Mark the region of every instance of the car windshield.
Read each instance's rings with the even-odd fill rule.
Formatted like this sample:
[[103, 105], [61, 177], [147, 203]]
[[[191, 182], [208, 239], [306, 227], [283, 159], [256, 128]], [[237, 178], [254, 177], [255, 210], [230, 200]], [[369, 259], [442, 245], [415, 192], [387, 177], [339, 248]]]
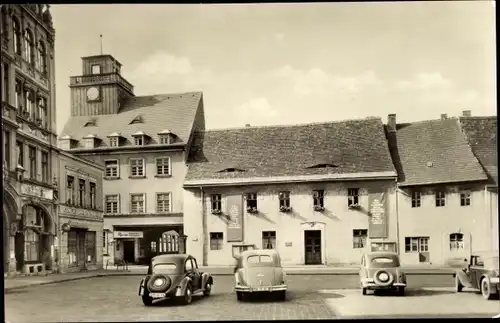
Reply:
[[153, 268], [153, 273], [156, 274], [171, 274], [176, 272], [177, 271], [177, 267], [176, 264], [172, 263], [157, 263], [159, 264], [155, 264]]
[[382, 268], [399, 267], [399, 262], [397, 258], [389, 257], [373, 257], [371, 261], [371, 267], [374, 268]]

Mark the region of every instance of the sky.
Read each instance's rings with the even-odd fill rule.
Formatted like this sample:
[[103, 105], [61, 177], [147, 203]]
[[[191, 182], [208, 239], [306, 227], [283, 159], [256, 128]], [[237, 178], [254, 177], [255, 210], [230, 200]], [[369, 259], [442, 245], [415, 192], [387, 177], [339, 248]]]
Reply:
[[112, 55], [122, 63], [122, 76], [134, 85], [136, 96], [193, 91], [203, 91], [207, 129], [265, 125], [332, 121], [377, 116], [386, 122], [388, 113], [396, 113], [398, 123], [438, 118], [446, 112], [449, 116], [460, 116], [463, 110], [471, 110], [473, 115], [496, 115], [496, 85], [495, 10], [491, 1], [428, 2], [377, 2], [214, 5], [210, 4], [121, 4], [51, 5], [56, 32], [56, 96], [58, 133], [70, 115], [70, 100], [69, 77], [82, 74], [81, 57], [100, 54], [100, 34], [103, 34], [103, 53]]

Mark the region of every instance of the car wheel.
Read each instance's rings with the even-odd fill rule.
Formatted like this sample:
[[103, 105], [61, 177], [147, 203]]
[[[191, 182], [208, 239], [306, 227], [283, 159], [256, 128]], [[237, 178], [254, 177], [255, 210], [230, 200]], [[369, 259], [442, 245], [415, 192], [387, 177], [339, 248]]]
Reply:
[[152, 298], [147, 295], [146, 296], [146, 291], [144, 295], [142, 295], [142, 301], [145, 306], [151, 306], [152, 304], [152, 300], [153, 302]]
[[277, 297], [278, 295], [278, 300], [281, 301], [285, 301], [286, 299], [286, 291], [279, 291]]
[[491, 288], [489, 280], [487, 278], [483, 278], [481, 281], [481, 293], [484, 299], [488, 300], [492, 299], [493, 295], [491, 292]]
[[399, 287], [398, 286], [397, 291], [398, 296], [404, 296], [405, 294], [405, 287]]
[[456, 292], [460, 292], [462, 291], [464, 286], [463, 286], [458, 277], [457, 275], [455, 278], [455, 290]]
[[367, 295], [367, 289], [366, 288], [362, 288], [362, 295]]
[[181, 296], [181, 303], [184, 305], [189, 305], [192, 301], [192, 288], [190, 284], [188, 284], [186, 288], [185, 292], [183, 296]]
[[236, 292], [237, 300], [239, 301], [243, 301], [243, 293], [239, 292]]
[[205, 296], [209, 296], [211, 293], [212, 285], [210, 283], [206, 283], [205, 288], [203, 292], [204, 297]]

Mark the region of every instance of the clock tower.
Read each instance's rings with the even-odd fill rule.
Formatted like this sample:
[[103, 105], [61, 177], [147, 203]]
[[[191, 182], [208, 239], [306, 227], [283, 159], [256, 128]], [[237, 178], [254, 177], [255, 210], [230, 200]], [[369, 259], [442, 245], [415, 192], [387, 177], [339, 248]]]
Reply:
[[82, 57], [82, 68], [83, 72], [81, 76], [73, 76], [70, 78], [71, 100], [71, 116], [85, 116], [114, 114], [118, 113], [120, 108], [129, 98], [134, 97], [133, 86], [120, 75], [121, 65], [112, 55], [97, 55], [97, 56]]

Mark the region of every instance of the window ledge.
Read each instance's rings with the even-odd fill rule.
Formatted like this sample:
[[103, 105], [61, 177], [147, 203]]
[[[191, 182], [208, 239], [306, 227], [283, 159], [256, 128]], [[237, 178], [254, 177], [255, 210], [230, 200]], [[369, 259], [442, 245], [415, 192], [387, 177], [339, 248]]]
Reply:
[[147, 177], [145, 175], [141, 175], [139, 176], [129, 176], [129, 179], [143, 179]]
[[158, 178], [169, 178], [173, 176], [169, 174], [164, 175], [162, 174], [161, 174], [156, 174], [155, 177]]
[[118, 177], [112, 177], [104, 176], [103, 179], [108, 180], [119, 180], [122, 178]]

